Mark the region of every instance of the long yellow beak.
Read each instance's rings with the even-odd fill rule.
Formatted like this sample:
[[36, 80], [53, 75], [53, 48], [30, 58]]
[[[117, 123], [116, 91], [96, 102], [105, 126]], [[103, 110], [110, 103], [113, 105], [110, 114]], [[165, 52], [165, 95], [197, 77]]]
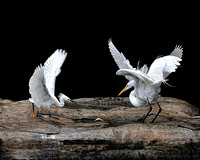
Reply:
[[125, 91], [128, 86], [127, 84], [125, 87], [118, 95], [119, 96]]

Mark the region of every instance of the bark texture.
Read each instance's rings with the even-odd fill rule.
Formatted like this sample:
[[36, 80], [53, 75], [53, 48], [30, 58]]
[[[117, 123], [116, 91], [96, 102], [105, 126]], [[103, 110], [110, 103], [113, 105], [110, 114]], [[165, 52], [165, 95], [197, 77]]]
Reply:
[[[124, 97], [98, 97], [96, 98], [85, 98], [75, 99], [76, 103], [69, 103], [63, 108], [52, 106], [51, 109], [52, 118], [48, 117], [46, 110], [35, 107], [35, 111], [39, 113], [39, 117], [32, 118], [32, 104], [27, 100], [19, 101], [15, 102], [7, 100], [0, 99], [0, 158], [21, 159], [101, 159], [139, 159], [143, 158], [148, 159], [178, 159], [176, 158], [200, 159], [200, 113], [198, 108], [182, 100], [166, 97], [162, 98], [158, 101], [163, 110], [154, 123], [150, 123], [155, 116], [159, 109], [156, 103], [152, 103], [153, 110], [150, 115], [143, 124], [141, 121], [150, 108], [146, 106], [139, 108], [134, 108], [130, 103], [128, 98]], [[95, 121], [96, 118], [104, 119], [105, 123]], [[54, 117], [67, 118], [61, 122]]]

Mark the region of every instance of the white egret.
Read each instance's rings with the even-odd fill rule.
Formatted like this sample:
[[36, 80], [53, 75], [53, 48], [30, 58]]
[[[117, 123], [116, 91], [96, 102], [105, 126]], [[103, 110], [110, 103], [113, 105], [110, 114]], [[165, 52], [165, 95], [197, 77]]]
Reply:
[[[142, 122], [144, 122], [147, 116], [148, 116], [152, 109], [151, 102], [156, 101], [159, 107], [159, 111], [158, 112], [152, 121], [152, 123], [153, 123], [161, 111], [162, 109], [159, 104], [157, 100], [160, 96], [161, 87], [160, 87], [162, 83], [166, 83], [167, 79], [166, 79], [169, 74], [176, 71], [177, 67], [181, 64], [178, 62], [182, 61], [183, 48], [180, 45], [176, 46], [172, 53], [170, 55], [158, 58], [152, 63], [149, 69], [149, 71], [146, 65], [141, 68], [142, 69], [137, 68], [133, 68], [130, 64], [128, 60], [126, 60], [122, 53], [119, 52], [114, 46], [110, 40], [109, 43], [109, 47], [112, 54], [114, 58], [117, 63], [122, 65], [123, 63], [124, 68], [120, 68], [117, 72], [116, 74], [125, 76], [129, 81], [126, 86], [119, 94], [120, 95], [125, 91], [133, 87], [134, 87], [134, 90], [130, 93], [129, 98], [133, 106], [137, 107], [141, 107], [147, 104], [150, 106], [150, 109], [143, 119]], [[119, 57], [123, 57], [124, 61]]]
[[54, 96], [55, 91], [55, 87], [56, 77], [60, 74], [61, 70], [61, 66], [62, 66], [66, 58], [67, 54], [68, 53], [63, 50], [56, 50], [46, 61], [42, 67], [41, 63], [35, 70], [29, 82], [29, 93], [31, 94], [31, 98], [29, 98], [29, 101], [32, 102], [33, 106], [33, 117], [34, 115], [34, 104], [38, 107], [43, 107], [47, 109], [48, 109], [48, 113], [51, 118], [50, 109], [51, 105], [55, 105], [59, 107], [63, 107], [65, 104], [65, 102], [71, 102], [72, 100], [64, 94], [60, 93], [58, 97], [59, 97], [59, 102], [55, 95]]

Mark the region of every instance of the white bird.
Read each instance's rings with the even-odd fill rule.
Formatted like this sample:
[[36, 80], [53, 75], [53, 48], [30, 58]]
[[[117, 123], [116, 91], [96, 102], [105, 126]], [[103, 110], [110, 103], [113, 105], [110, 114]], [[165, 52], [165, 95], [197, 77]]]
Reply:
[[58, 97], [59, 97], [59, 102], [58, 100], [55, 96], [55, 87], [56, 77], [60, 74], [61, 70], [61, 66], [62, 66], [66, 58], [67, 54], [68, 53], [63, 50], [56, 50], [46, 61], [42, 67], [41, 63], [35, 70], [29, 82], [29, 93], [31, 94], [31, 98], [29, 98], [29, 101], [32, 102], [33, 106], [33, 117], [34, 115], [34, 104], [38, 107], [43, 107], [47, 109], [48, 109], [48, 113], [51, 118], [50, 109], [51, 105], [55, 105], [59, 107], [63, 107], [65, 104], [65, 102], [71, 102], [72, 100], [64, 94], [60, 93]]
[[152, 123], [153, 123], [161, 111], [162, 109], [157, 101], [157, 100], [160, 96], [161, 87], [160, 87], [162, 83], [166, 83], [167, 79], [166, 79], [169, 74], [176, 71], [177, 67], [181, 64], [178, 62], [182, 61], [183, 50], [182, 46], [179, 45], [178, 44], [170, 55], [158, 58], [153, 62], [148, 71], [148, 67], [145, 65], [141, 68], [133, 68], [130, 64], [128, 60], [124, 57], [124, 55], [117, 50], [111, 41], [109, 41], [109, 45], [110, 51], [120, 69], [118, 70], [116, 74], [125, 76], [129, 81], [124, 89], [120, 92], [118, 96], [122, 94], [125, 91], [133, 87], [134, 87], [134, 90], [130, 93], [129, 98], [133, 106], [137, 107], [141, 107], [147, 104], [150, 106], [150, 109], [143, 119], [142, 122], [144, 122], [146, 118], [152, 110], [151, 104], [154, 100], [158, 104], [159, 108], [158, 112], [152, 121]]

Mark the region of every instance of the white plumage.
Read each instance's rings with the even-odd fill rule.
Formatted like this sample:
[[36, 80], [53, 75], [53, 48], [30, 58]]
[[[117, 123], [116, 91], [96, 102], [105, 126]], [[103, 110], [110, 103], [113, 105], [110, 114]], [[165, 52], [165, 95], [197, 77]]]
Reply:
[[56, 77], [60, 74], [61, 70], [61, 66], [62, 66], [66, 58], [67, 54], [68, 53], [63, 50], [56, 50], [46, 61], [42, 67], [41, 63], [35, 70], [29, 82], [29, 92], [31, 95], [30, 102], [34, 103], [37, 107], [43, 107], [48, 109], [50, 116], [50, 108], [53, 104], [59, 107], [63, 107], [65, 103], [63, 102], [67, 101], [71, 101], [70, 98], [61, 93], [60, 93], [59, 97], [58, 95], [60, 102], [55, 96], [55, 87]]
[[128, 59], [126, 59], [122, 52], [120, 53], [114, 45], [111, 40], [110, 38], [109, 43], [108, 41], [110, 51], [117, 65], [120, 69], [134, 69], [130, 63]]
[[182, 60], [183, 48], [180, 46], [176, 46], [172, 53], [170, 55], [158, 58], [153, 62], [148, 71], [148, 67], [145, 65], [141, 68], [133, 68], [130, 64], [128, 60], [124, 57], [124, 55], [117, 50], [111, 41], [109, 41], [109, 48], [112, 55], [115, 61], [120, 69], [115, 73], [118, 75], [122, 75], [126, 77], [129, 81], [126, 86], [119, 94], [120, 95], [125, 91], [131, 88], [132, 87], [134, 87], [134, 90], [130, 93], [129, 97], [130, 101], [133, 105], [133, 106], [138, 107], [145, 106], [143, 105], [148, 104], [150, 105], [150, 109], [146, 116], [144, 117], [143, 122], [150, 112], [152, 108], [150, 104], [152, 103], [150, 102], [156, 101], [160, 109], [158, 113], [155, 117], [152, 122], [154, 122], [156, 118], [161, 111], [161, 108], [157, 100], [160, 96], [160, 92], [161, 90], [160, 86], [161, 84], [166, 82], [167, 81], [167, 77], [170, 73], [175, 72], [177, 68], [180, 64], [179, 62]]

